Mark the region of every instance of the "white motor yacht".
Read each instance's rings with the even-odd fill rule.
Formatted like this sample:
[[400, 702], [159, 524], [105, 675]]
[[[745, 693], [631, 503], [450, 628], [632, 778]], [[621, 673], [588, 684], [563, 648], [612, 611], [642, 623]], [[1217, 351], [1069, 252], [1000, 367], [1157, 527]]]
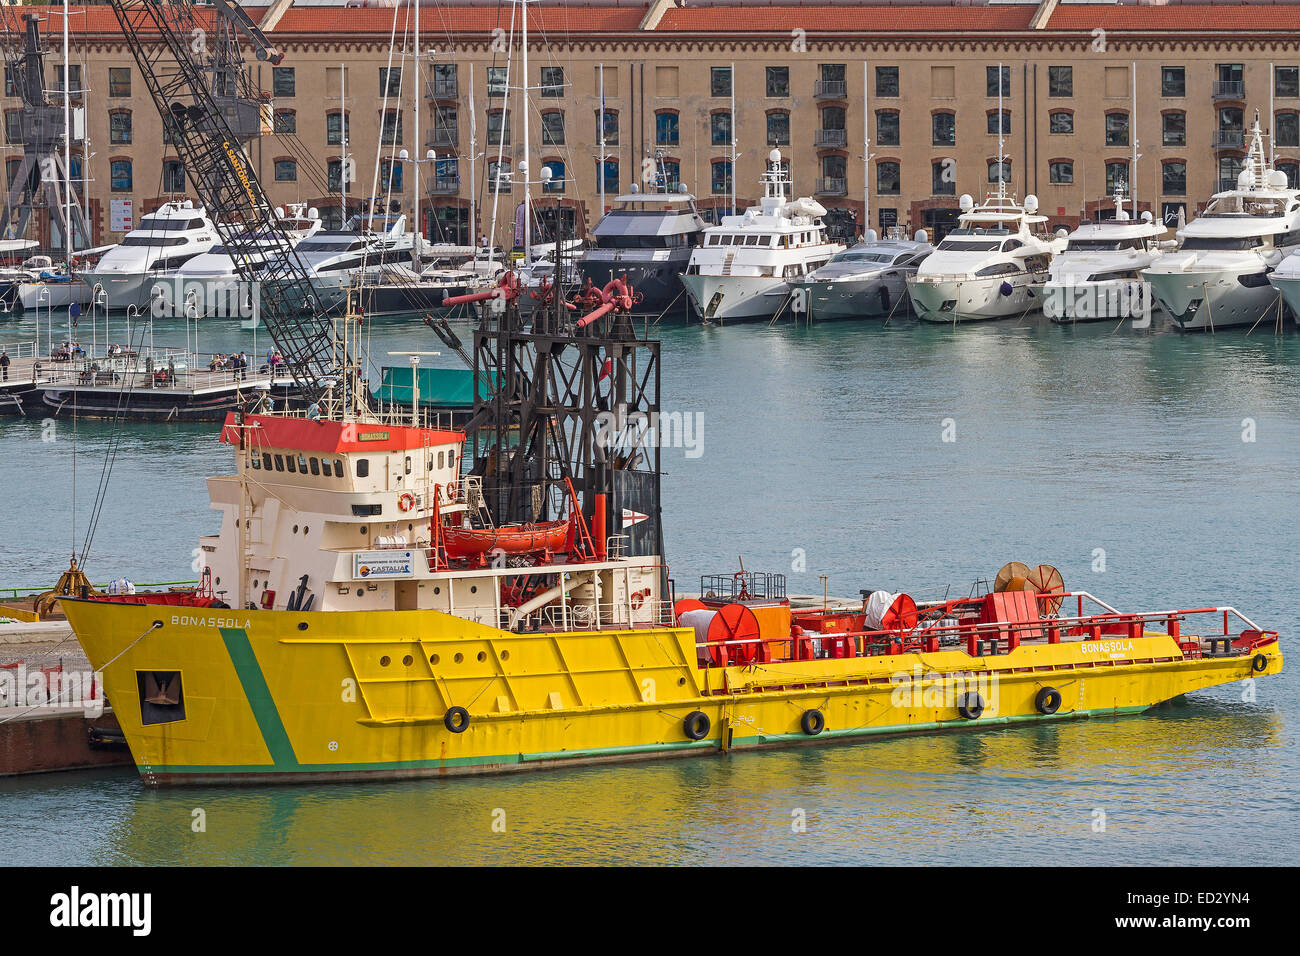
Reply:
[[925, 230], [918, 230], [913, 240], [908, 240], [902, 230], [896, 235], [880, 241], [873, 229], [868, 231], [865, 240], [832, 257], [828, 264], [802, 278], [790, 280], [796, 294], [791, 309], [806, 314], [809, 321], [886, 318], [892, 315], [905, 315], [908, 311], [907, 279], [915, 273], [920, 263], [934, 251]]
[[792, 282], [824, 266], [847, 247], [829, 239], [822, 218], [827, 210], [812, 198], [789, 199], [790, 180], [778, 149], [769, 154], [767, 168], [761, 178], [765, 191], [759, 205], [746, 210], [745, 214], [724, 216], [719, 225], [705, 228], [703, 243], [691, 253], [686, 273], [681, 277], [694, 312], [702, 321], [723, 323], [767, 320], [789, 305]]

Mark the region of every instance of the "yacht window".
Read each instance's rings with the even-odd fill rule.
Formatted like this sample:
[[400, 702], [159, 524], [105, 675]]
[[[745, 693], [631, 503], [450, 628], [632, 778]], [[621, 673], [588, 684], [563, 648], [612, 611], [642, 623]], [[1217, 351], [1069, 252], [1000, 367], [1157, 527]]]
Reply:
[[309, 459], [310, 471], [311, 475], [316, 476], [320, 475], [319, 466], [319, 461], [316, 457], [312, 457]]
[[746, 245], [755, 246], [759, 244], [760, 237], [755, 235], [750, 236], [746, 237]]
[[363, 478], [368, 477], [369, 469], [369, 459], [357, 459], [356, 464], [356, 474], [358, 478]]
[[336, 459], [334, 461], [334, 473], [336, 478], [344, 478], [344, 469], [342, 460]]
[[263, 453], [262, 457], [264, 470], [270, 471], [272, 468], [272, 457], [270, 453]]
[[281, 472], [285, 471], [283, 457], [277, 453], [274, 457], [275, 466], [275, 470]]
[[203, 220], [199, 218], [188, 220], [185, 226], [186, 229], [195, 229], [202, 228], [203, 224]]
[[1020, 240], [1012, 239], [1003, 244], [1003, 251], [1010, 251], [1020, 247], [1024, 244]]
[[410, 456], [406, 456], [404, 463], [404, 473], [407, 475], [411, 474], [412, 470], [412, 460]]
[[1248, 236], [1246, 237], [1189, 237], [1184, 240], [1179, 251], [1212, 250], [1245, 250], [1260, 246], [1264, 243], [1260, 236]]
[[982, 277], [1017, 274], [1021, 271], [1019, 267], [1011, 263], [999, 263], [993, 265], [987, 266], [976, 271], [975, 276]]
[[714, 246], [719, 245], [720, 241], [720, 237], [717, 234], [709, 236], [709, 245]]
[[949, 238], [942, 241], [938, 248], [945, 251], [980, 252], [998, 251], [1000, 243], [995, 241], [962, 241]]
[[445, 465], [445, 452], [440, 451], [438, 454], [438, 463], [437, 468], [442, 469]]

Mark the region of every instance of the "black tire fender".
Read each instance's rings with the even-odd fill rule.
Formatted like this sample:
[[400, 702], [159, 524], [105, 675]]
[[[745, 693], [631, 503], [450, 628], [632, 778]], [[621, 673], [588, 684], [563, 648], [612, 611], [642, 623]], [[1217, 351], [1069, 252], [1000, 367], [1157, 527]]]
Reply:
[[967, 720], [977, 720], [985, 710], [985, 703], [979, 692], [969, 691], [958, 702], [957, 709], [960, 715]]
[[470, 715], [464, 707], [454, 706], [448, 709], [444, 717], [444, 725], [448, 731], [458, 734], [467, 730], [470, 724]]
[[1062, 696], [1059, 690], [1051, 687], [1043, 687], [1038, 691], [1034, 702], [1036, 711], [1042, 715], [1051, 715], [1057, 712], [1062, 702]]
[[1268, 659], [1266, 655], [1262, 653], [1258, 653], [1252, 658], [1251, 669], [1252, 673], [1261, 673], [1268, 667]]
[[809, 709], [802, 714], [800, 724], [803, 733], [809, 736], [815, 736], [821, 733], [825, 726], [825, 719], [820, 710], [814, 709]]
[[693, 711], [684, 718], [683, 725], [683, 730], [686, 737], [691, 740], [696, 741], [704, 739], [710, 731], [711, 723], [707, 715], [699, 711]]

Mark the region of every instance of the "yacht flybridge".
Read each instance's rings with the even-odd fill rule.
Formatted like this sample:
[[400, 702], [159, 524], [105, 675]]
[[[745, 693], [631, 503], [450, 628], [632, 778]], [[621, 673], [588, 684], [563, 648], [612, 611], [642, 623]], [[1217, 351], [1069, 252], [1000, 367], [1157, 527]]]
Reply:
[[1007, 193], [1005, 183], [1000, 183], [997, 192], [988, 194], [984, 202], [977, 207], [970, 195], [961, 195], [959, 224], [918, 267], [916, 275], [908, 280], [908, 290], [916, 315], [924, 321], [949, 324], [1015, 317], [1041, 308], [1041, 285], [1046, 282], [1052, 257], [1064, 248], [1065, 240], [1040, 232], [1048, 217], [1038, 214], [1038, 199], [1032, 195], [1026, 196], [1023, 206]]
[[1178, 232], [1182, 247], [1157, 259], [1141, 273], [1150, 284], [1155, 298], [1166, 311], [1174, 325], [1183, 330], [1209, 330], [1268, 323], [1268, 314], [1279, 307], [1278, 292], [1270, 282], [1270, 275], [1300, 243], [1300, 190], [1288, 187], [1285, 173], [1272, 167], [1265, 152], [1261, 127], [1257, 115], [1250, 133], [1250, 147], [1236, 188], [1216, 193], [1200, 215]]
[[1055, 322], [1067, 323], [1138, 317], [1149, 318], [1151, 305], [1148, 288], [1140, 279], [1139, 272], [1177, 243], [1163, 238], [1168, 230], [1164, 223], [1154, 222], [1151, 212], [1145, 212], [1136, 220], [1126, 210], [1123, 186], [1117, 186], [1114, 196], [1115, 209], [1113, 219], [1082, 223], [1066, 237], [1066, 249], [1051, 260], [1049, 278], [1043, 290], [1044, 313]]
[[788, 303], [792, 281], [816, 270], [847, 247], [829, 240], [822, 218], [827, 210], [809, 197], [789, 201], [790, 180], [778, 149], [769, 153], [767, 170], [761, 178], [765, 190], [759, 206], [749, 208], [743, 215], [725, 216], [720, 224], [704, 230], [704, 243], [691, 254], [686, 273], [681, 278], [693, 309], [702, 321], [731, 322], [755, 321], [772, 318]]
[[186, 200], [165, 202], [153, 212], [143, 216], [136, 227], [125, 236], [120, 244], [105, 253], [95, 268], [82, 273], [83, 280], [89, 288], [103, 287], [109, 309], [120, 310], [133, 306], [141, 311], [149, 307], [155, 279], [172, 277], [184, 263], [210, 250], [219, 240], [217, 230], [203, 207]]

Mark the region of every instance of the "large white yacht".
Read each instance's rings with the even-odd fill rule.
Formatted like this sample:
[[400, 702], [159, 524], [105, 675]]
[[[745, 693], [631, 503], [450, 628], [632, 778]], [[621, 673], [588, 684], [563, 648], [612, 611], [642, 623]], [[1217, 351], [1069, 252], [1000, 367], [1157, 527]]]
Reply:
[[347, 223], [345, 229], [320, 231], [300, 242], [295, 250], [303, 264], [311, 274], [313, 287], [321, 298], [322, 305], [327, 308], [342, 302], [346, 291], [355, 279], [368, 273], [382, 273], [388, 266], [397, 265], [409, 268], [413, 265], [414, 245], [413, 234], [406, 231], [406, 215], [361, 214], [354, 215]]
[[203, 208], [185, 200], [165, 202], [156, 210], [142, 217], [136, 227], [125, 236], [120, 244], [105, 253], [94, 268], [80, 274], [94, 295], [100, 286], [106, 295], [108, 308], [121, 311], [133, 305], [142, 310], [150, 303], [154, 279], [171, 277], [182, 264], [207, 251], [220, 240], [217, 231]]
[[788, 200], [790, 180], [782, 164], [779, 149], [769, 153], [768, 168], [761, 178], [765, 190], [759, 206], [749, 208], [743, 215], [725, 216], [719, 225], [704, 229], [704, 243], [691, 254], [686, 273], [681, 277], [693, 309], [703, 321], [738, 322], [768, 319], [780, 311], [790, 298], [790, 281], [822, 267], [835, 255], [845, 250], [844, 245], [830, 241], [821, 218], [827, 211], [811, 198]]
[[897, 314], [901, 317], [908, 312], [907, 278], [915, 274], [920, 263], [934, 251], [925, 230], [918, 230], [913, 240], [907, 239], [901, 228], [897, 234], [880, 241], [874, 230], [868, 230], [865, 240], [832, 257], [827, 265], [790, 283], [796, 291], [794, 301], [806, 315], [808, 321], [884, 318]]
[[[173, 278], [176, 289], [154, 308], [156, 313], [168, 317], [177, 317], [192, 309], [200, 316], [238, 314], [232, 305], [248, 305], [251, 292], [247, 283], [241, 280], [229, 248], [234, 243], [255, 262], [264, 261], [266, 252], [278, 247], [278, 239], [272, 235], [241, 233], [183, 263], [175, 272]], [[279, 232], [295, 246], [322, 229], [322, 221], [317, 209], [298, 203], [276, 208]]]
[[1139, 271], [1149, 265], [1164, 252], [1176, 247], [1176, 241], [1163, 239], [1168, 230], [1163, 223], [1154, 221], [1151, 212], [1143, 212], [1139, 219], [1132, 218], [1126, 208], [1123, 186], [1116, 186], [1114, 218], [1093, 222], [1084, 222], [1066, 236], [1066, 248], [1051, 260], [1049, 278], [1043, 290], [1043, 311], [1058, 324], [1127, 318], [1150, 318], [1152, 306], [1149, 288], [1140, 278]]
[[1038, 213], [1038, 198], [1029, 194], [1022, 205], [1006, 192], [1006, 182], [999, 182], [997, 193], [990, 193], [979, 207], [968, 194], [960, 196], [959, 224], [918, 267], [916, 275], [908, 279], [908, 290], [916, 315], [924, 321], [948, 324], [1015, 317], [1041, 308], [1041, 286], [1046, 282], [1052, 257], [1064, 248], [1065, 238], [1048, 236], [1039, 231], [1048, 218]]
[[1250, 148], [1236, 188], [1214, 194], [1202, 214], [1178, 231], [1181, 247], [1160, 257], [1141, 273], [1151, 285], [1154, 296], [1178, 328], [1189, 331], [1269, 324], [1268, 313], [1278, 307], [1278, 292], [1270, 282], [1270, 275], [1289, 253], [1300, 247], [1300, 190], [1288, 188], [1285, 172], [1273, 169], [1265, 153], [1261, 128], [1257, 116], [1250, 135]]

